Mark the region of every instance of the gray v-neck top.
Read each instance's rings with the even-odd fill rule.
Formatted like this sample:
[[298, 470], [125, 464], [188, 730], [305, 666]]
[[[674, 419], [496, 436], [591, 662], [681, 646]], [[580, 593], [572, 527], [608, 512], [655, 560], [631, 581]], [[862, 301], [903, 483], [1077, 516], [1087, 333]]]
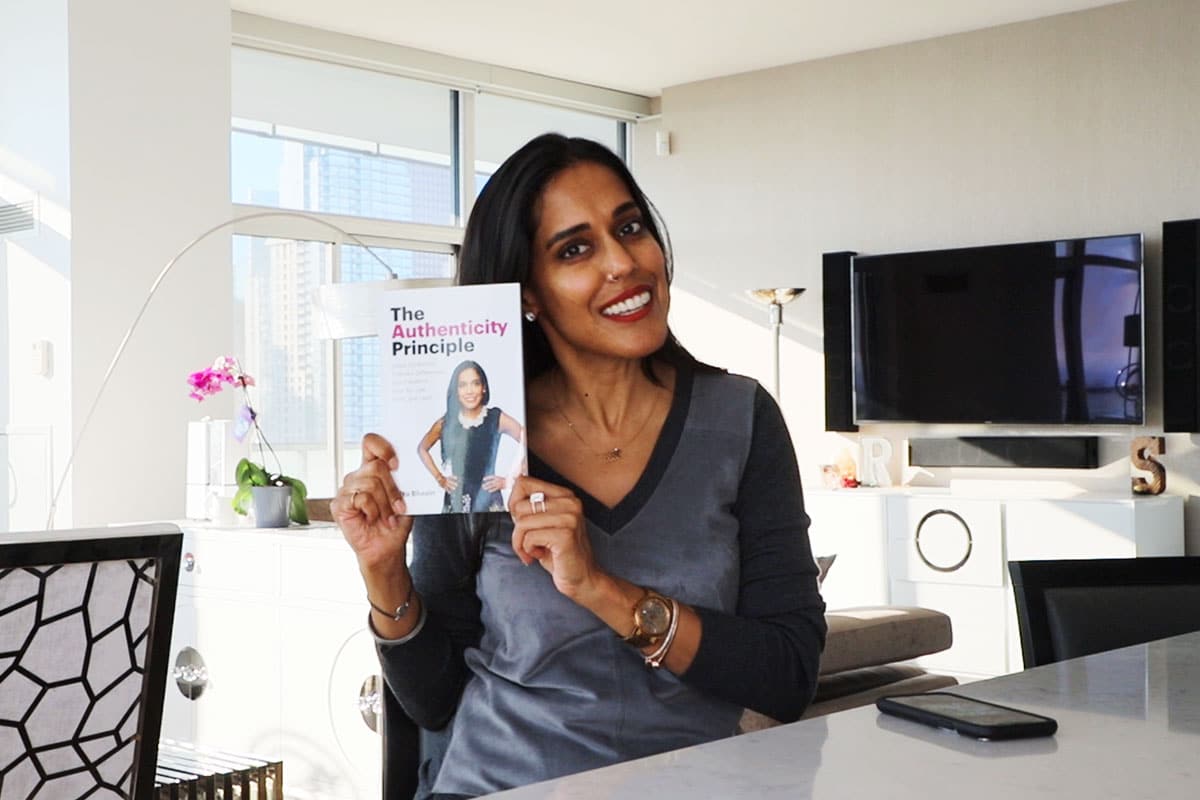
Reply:
[[725, 737], [733, 733], [744, 705], [782, 719], [796, 718], [812, 697], [825, 629], [794, 453], [775, 402], [752, 380], [707, 370], [679, 370], [673, 406], [642, 478], [626, 498], [609, 510], [531, 454], [531, 473], [573, 489], [583, 502], [593, 552], [601, 569], [695, 607], [703, 624], [700, 652], [685, 676], [646, 667], [639, 651], [624, 643], [600, 619], [557, 592], [549, 574], [537, 564], [523, 565], [511, 549], [512, 522], [506, 514], [472, 521], [422, 517], [414, 534], [413, 577], [428, 614], [419, 634], [404, 643], [378, 643], [386, 679], [406, 712], [425, 728], [440, 728], [458, 708], [433, 791], [473, 796]]

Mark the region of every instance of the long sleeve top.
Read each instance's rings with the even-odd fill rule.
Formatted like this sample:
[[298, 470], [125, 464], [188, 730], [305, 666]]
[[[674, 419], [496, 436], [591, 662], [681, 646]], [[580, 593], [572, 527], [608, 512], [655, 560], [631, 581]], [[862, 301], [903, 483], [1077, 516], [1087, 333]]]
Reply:
[[531, 452], [530, 473], [573, 489], [582, 501], [594, 554], [603, 570], [691, 605], [702, 621], [698, 654], [684, 675], [646, 668], [639, 653], [588, 611], [556, 592], [549, 574], [536, 565], [524, 567], [511, 550], [512, 522], [507, 515], [422, 517], [414, 529], [412, 575], [426, 611], [417, 631], [402, 642], [377, 642], [385, 679], [407, 714], [426, 730], [442, 729], [454, 718], [440, 772], [432, 762], [422, 776], [437, 792], [476, 795], [732, 735], [743, 706], [785, 721], [796, 720], [813, 697], [826, 628], [794, 451], [777, 404], [751, 379], [700, 369], [678, 371], [673, 404], [645, 471], [631, 493], [610, 509], [564, 479]]

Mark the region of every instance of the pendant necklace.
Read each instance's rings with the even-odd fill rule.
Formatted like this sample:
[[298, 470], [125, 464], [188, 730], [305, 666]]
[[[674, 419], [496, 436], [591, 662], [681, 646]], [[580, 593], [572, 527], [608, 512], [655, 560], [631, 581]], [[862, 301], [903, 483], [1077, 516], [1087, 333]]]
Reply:
[[559, 401], [555, 408], [570, 430], [592, 454], [601, 459], [605, 463], [612, 463], [623, 458], [624, 454], [623, 449], [638, 438], [647, 426], [658, 404], [658, 398], [656, 397], [642, 424], [634, 435], [630, 437], [624, 446], [617, 446], [597, 453], [591, 444], [583, 437], [574, 424], [566, 415], [562, 407], [562, 395], [566, 388], [561, 386]]

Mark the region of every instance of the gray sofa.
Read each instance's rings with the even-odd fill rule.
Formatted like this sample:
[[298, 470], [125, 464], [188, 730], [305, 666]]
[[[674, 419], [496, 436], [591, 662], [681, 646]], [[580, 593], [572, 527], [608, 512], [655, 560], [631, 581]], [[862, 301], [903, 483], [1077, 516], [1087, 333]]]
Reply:
[[[917, 665], [898, 663], [947, 649], [953, 644], [950, 617], [940, 612], [923, 608], [892, 606], [871, 606], [836, 610], [825, 613], [829, 629], [821, 661], [816, 698], [803, 717], [808, 718], [873, 703], [877, 698], [890, 694], [916, 693], [957, 685], [957, 680], [952, 677], [928, 673]], [[739, 730], [747, 732], [778, 724], [775, 720], [748, 709], [743, 716]]]

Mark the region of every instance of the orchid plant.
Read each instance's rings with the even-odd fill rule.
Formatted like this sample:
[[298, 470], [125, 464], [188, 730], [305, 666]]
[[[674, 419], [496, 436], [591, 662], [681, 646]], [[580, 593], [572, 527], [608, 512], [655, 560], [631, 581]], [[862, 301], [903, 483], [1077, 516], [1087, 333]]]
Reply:
[[[232, 500], [232, 507], [237, 514], [245, 515], [248, 511], [247, 504], [252, 495], [251, 488], [258, 486], [286, 486], [291, 488], [290, 519], [300, 524], [309, 524], [306, 507], [307, 488], [301, 480], [283, 475], [280, 460], [264, 435], [258, 421], [257, 414], [252, 405], [248, 387], [256, 385], [253, 377], [243, 371], [238, 361], [231, 356], [223, 356], [216, 359], [212, 366], [189, 375], [187, 380], [191, 390], [188, 395], [199, 402], [218, 393], [227, 386], [236, 387], [241, 390], [243, 403], [236, 416], [234, 435], [240, 443], [253, 431], [259, 454], [259, 464], [242, 457], [236, 466], [235, 477], [238, 488]], [[268, 472], [266, 467], [268, 451], [275, 463], [276, 472]]]

